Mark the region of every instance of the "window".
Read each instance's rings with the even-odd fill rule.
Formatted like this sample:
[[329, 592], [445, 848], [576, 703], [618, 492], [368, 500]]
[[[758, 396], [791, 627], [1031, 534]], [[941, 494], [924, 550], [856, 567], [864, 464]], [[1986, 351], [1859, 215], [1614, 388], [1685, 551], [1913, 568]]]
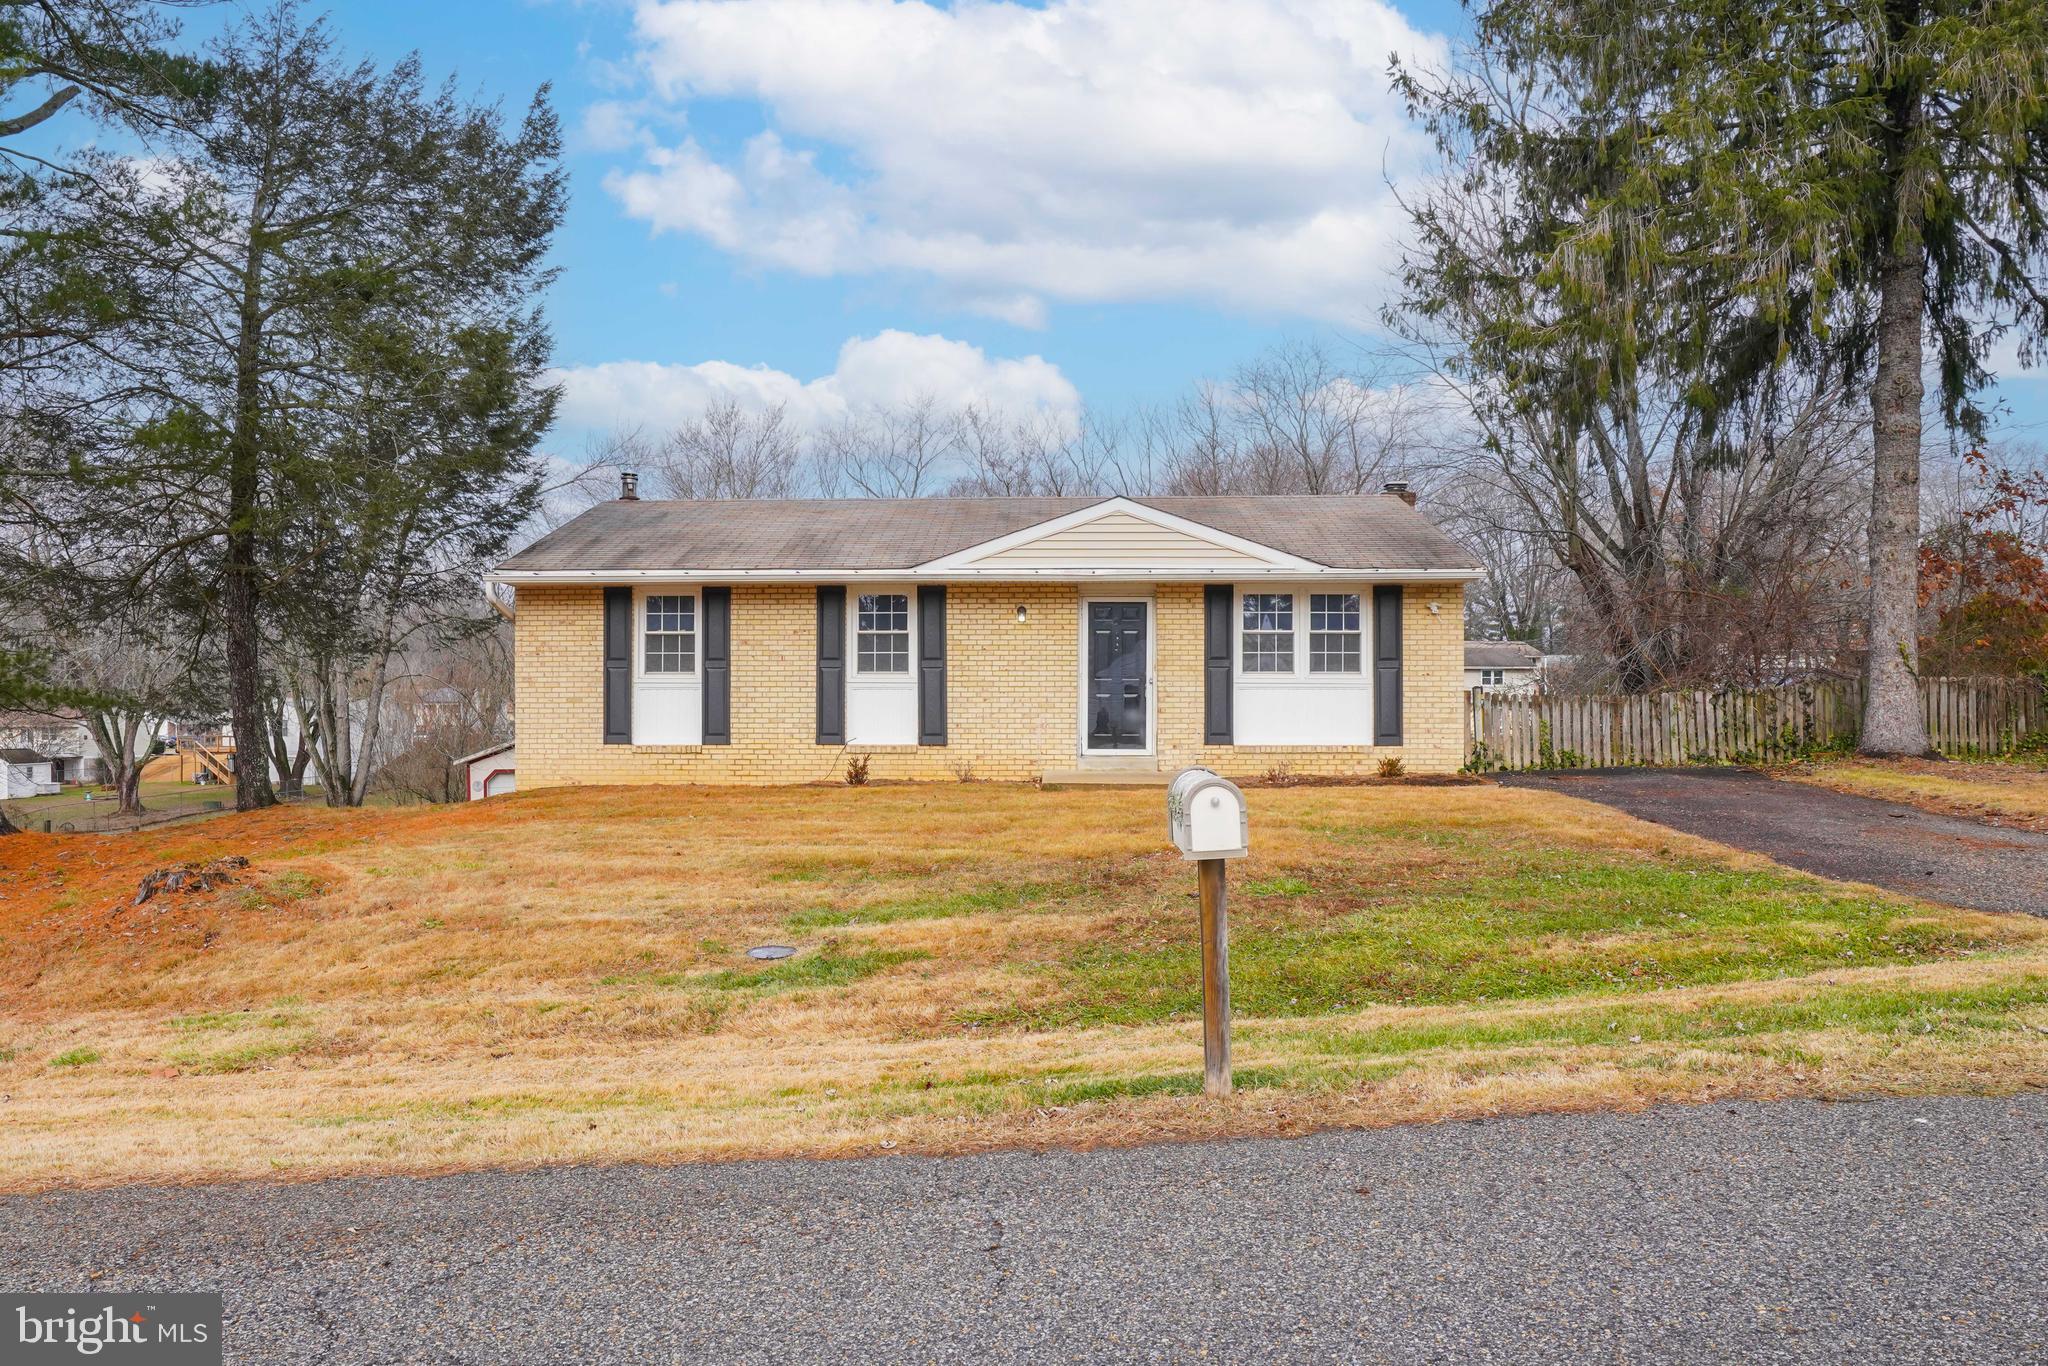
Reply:
[[1242, 602], [1242, 662], [1245, 673], [1292, 673], [1294, 669], [1294, 595], [1284, 594], [1244, 594]]
[[1360, 597], [1357, 593], [1342, 594], [1311, 594], [1309, 672], [1355, 674], [1361, 673], [1361, 620]]
[[1502, 686], [1504, 682], [1504, 670], [1495, 668], [1481, 670], [1481, 686]]
[[909, 602], [907, 594], [862, 594], [857, 602], [856, 641], [856, 668], [862, 674], [908, 673], [910, 664], [909, 629]]
[[695, 600], [693, 595], [649, 595], [644, 600], [643, 669], [644, 674], [687, 674], [694, 671]]

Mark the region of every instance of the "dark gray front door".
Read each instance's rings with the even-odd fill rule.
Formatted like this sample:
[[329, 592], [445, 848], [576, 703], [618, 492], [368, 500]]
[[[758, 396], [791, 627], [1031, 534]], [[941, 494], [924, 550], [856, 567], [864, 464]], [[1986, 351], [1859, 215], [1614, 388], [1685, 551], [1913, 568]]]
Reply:
[[1086, 747], [1091, 750], [1144, 749], [1146, 742], [1147, 605], [1141, 602], [1092, 602], [1088, 604], [1087, 701]]

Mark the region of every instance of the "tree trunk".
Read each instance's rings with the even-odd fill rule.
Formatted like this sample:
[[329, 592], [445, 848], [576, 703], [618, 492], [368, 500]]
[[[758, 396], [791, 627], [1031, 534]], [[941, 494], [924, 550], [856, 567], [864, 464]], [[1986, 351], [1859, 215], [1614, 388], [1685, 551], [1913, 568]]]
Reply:
[[108, 773], [117, 795], [117, 810], [119, 815], [137, 815], [143, 812], [139, 791], [140, 773], [149, 756], [135, 753], [142, 718], [117, 711], [88, 713], [88, 723], [94, 742], [100, 748], [102, 766]]
[[256, 473], [253, 452], [249, 457], [246, 479], [242, 469], [243, 455], [237, 451], [231, 485], [231, 525], [228, 537], [228, 571], [223, 600], [230, 714], [236, 738], [235, 767], [236, 809], [246, 811], [274, 804], [264, 745], [265, 726], [261, 703], [261, 671], [259, 651], [257, 570], [254, 532]]
[[12, 835], [21, 833], [18, 827], [14, 826], [8, 818], [4, 808], [0, 808], [0, 836]]
[[[1908, 207], [1913, 193], [1895, 179], [1893, 195], [1900, 207], [1880, 273], [1876, 371], [1872, 392], [1874, 465], [1868, 540], [1870, 582], [1864, 712], [1859, 747], [1867, 755], [1919, 757], [1932, 752], [1919, 695], [1917, 666], [1920, 457], [1922, 430], [1925, 249], [1919, 234], [1918, 214]], [[1894, 99], [1903, 137], [1911, 122], [1911, 102]]]
[[118, 805], [118, 813], [122, 815], [141, 815], [144, 810], [139, 791], [141, 772], [148, 759], [147, 753], [138, 754], [138, 740], [141, 720], [139, 716], [127, 720], [115, 730], [120, 747], [116, 762]]
[[230, 713], [236, 737], [235, 780], [237, 810], [251, 810], [275, 804], [276, 798], [268, 778], [260, 653], [257, 540], [261, 483], [260, 384], [262, 321], [260, 306], [260, 256], [255, 225], [251, 225], [240, 304], [239, 329], [235, 356], [236, 408], [229, 443], [226, 580], [223, 595], [223, 624], [227, 658]]

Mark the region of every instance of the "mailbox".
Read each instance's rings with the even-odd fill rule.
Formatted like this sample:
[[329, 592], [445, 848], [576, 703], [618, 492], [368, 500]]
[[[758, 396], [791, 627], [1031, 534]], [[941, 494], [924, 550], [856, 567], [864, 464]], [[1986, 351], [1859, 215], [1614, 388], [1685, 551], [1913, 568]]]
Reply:
[[1248, 855], [1248, 818], [1243, 794], [1237, 786], [1209, 769], [1191, 766], [1177, 774], [1169, 787], [1167, 807], [1170, 838], [1187, 860], [1239, 858]]

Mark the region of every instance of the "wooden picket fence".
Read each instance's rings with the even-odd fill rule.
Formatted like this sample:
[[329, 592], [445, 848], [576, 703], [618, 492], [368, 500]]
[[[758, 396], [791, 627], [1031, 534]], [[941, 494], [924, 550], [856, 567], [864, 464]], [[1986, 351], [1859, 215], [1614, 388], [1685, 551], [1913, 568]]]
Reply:
[[[1468, 693], [1468, 767], [1476, 771], [1557, 768], [1775, 762], [1854, 746], [1860, 721], [1862, 686], [1850, 679], [1762, 689], [1681, 690], [1642, 695], [1520, 695], [1476, 689]], [[1934, 747], [1950, 757], [2008, 755], [2048, 727], [2048, 706], [2041, 683], [2029, 679], [1933, 678], [1920, 680], [1922, 705]]]

